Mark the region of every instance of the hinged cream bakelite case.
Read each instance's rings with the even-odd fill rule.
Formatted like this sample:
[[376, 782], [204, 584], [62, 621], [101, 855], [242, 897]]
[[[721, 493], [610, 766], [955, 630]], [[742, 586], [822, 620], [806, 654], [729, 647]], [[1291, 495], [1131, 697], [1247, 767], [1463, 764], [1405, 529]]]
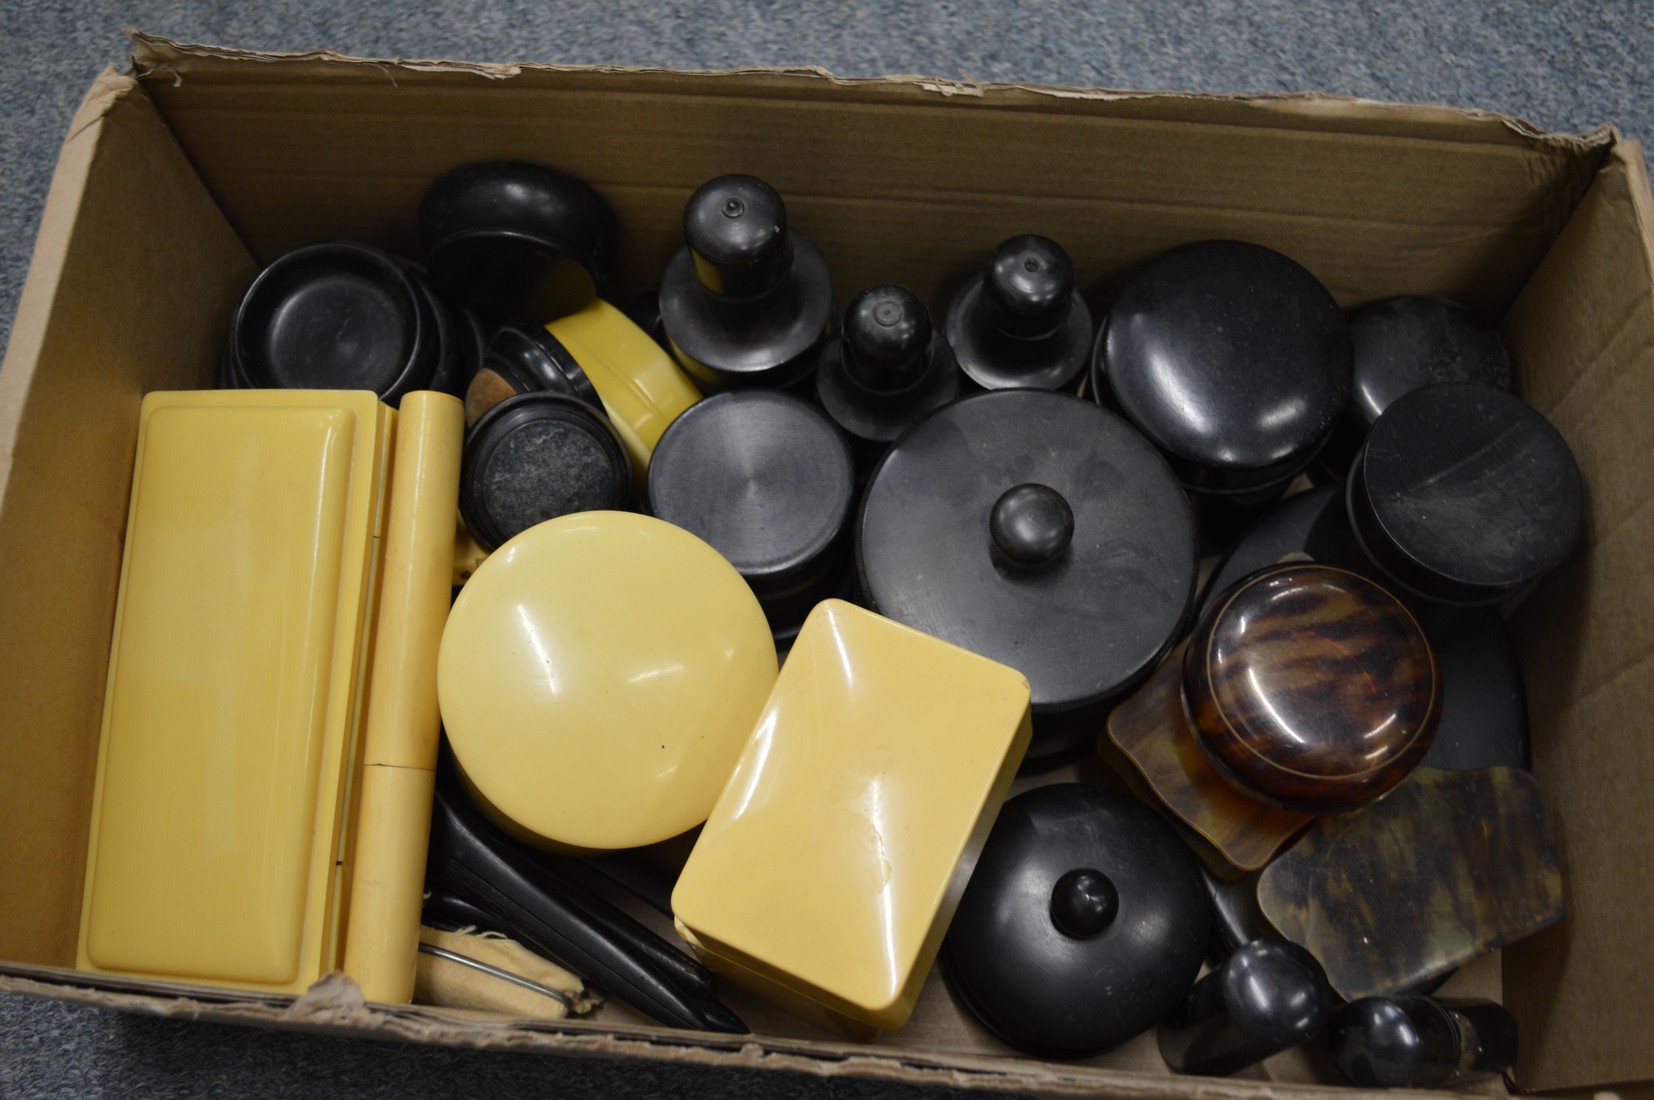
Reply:
[[[368, 393], [336, 391], [152, 392], [143, 402], [102, 726], [77, 959], [80, 969], [297, 992], [340, 964], [357, 766], [397, 415]], [[460, 411], [452, 397], [410, 394], [404, 425], [421, 454], [399, 488], [417, 495], [439, 551], [447, 552], [457, 474]], [[416, 825], [376, 838], [369, 860], [404, 863], [424, 845]], [[406, 959], [410, 994], [422, 860], [413, 872], [414, 897], [393, 907], [400, 923], [414, 922]], [[432, 572], [440, 593], [452, 566], [440, 558]], [[430, 470], [453, 486], [431, 495]], [[434, 679], [434, 629], [431, 633], [427, 679]], [[432, 686], [429, 756], [436, 750]], [[380, 749], [384, 761], [408, 765], [394, 750]]]
[[805, 622], [738, 764], [689, 857], [671, 899], [678, 931], [710, 966], [768, 996], [853, 1031], [896, 1029], [907, 1022], [978, 853], [1030, 742], [1029, 682], [1015, 670], [838, 600], [820, 603]]

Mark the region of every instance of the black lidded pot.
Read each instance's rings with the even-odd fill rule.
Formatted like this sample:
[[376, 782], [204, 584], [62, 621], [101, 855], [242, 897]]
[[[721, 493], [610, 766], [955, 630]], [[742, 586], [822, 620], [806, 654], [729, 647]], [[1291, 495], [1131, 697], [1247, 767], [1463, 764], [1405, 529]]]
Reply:
[[823, 343], [815, 377], [816, 395], [821, 406], [851, 441], [861, 477], [865, 477], [886, 447], [922, 416], [959, 397], [963, 379], [948, 341], [935, 329], [923, 301], [910, 289], [895, 285], [878, 285], [860, 292], [847, 307], [840, 335]]
[[819, 409], [792, 394], [769, 390], [743, 390], [714, 395], [691, 406], [671, 423], [655, 448], [648, 471], [648, 504], [653, 515], [696, 534], [729, 560], [754, 591], [778, 640], [793, 638], [811, 608], [824, 597], [849, 595], [848, 539], [855, 488], [851, 451], [841, 432]]
[[1010, 237], [996, 247], [985, 270], [975, 274], [957, 291], [946, 316], [946, 335], [963, 371], [979, 388], [992, 389], [1023, 387], [1056, 390], [1071, 388], [1085, 367], [1094, 337], [1091, 313], [1075, 289], [1074, 269], [1067, 253], [1057, 242], [1034, 233]]
[[600, 411], [564, 394], [541, 391], [517, 395], [497, 404], [467, 429], [461, 462], [460, 511], [468, 530], [482, 547], [492, 551], [527, 528], [562, 515], [595, 510], [626, 510], [631, 502], [631, 466], [619, 434]]
[[1145, 806], [1125, 796], [1088, 784], [1068, 783], [1034, 788], [1006, 801], [982, 850], [940, 952], [948, 981], [964, 1003], [991, 1030], [1012, 1046], [1041, 1056], [1075, 1058], [1099, 1054], [1158, 1024], [1182, 1005], [1200, 968], [1209, 930], [1210, 914], [1194, 856], [1167, 824]]
[[1031, 682], [1035, 734], [1024, 769], [1044, 767], [1092, 742], [1107, 708], [1145, 678], [1185, 628], [1192, 607], [1198, 562], [1193, 519], [1186, 497], [1161, 455], [1122, 418], [1086, 400], [1046, 390], [1001, 390], [965, 397], [921, 419], [888, 450], [868, 481], [859, 517], [856, 546], [859, 576], [868, 607], [886, 616], [1020, 670]]
[[1572, 450], [1546, 418], [1516, 396], [1496, 387], [1467, 382], [1446, 382], [1415, 389], [1392, 403], [1375, 424], [1349, 473], [1347, 503], [1351, 527], [1364, 554], [1387, 578], [1419, 598], [1460, 607], [1491, 606], [1521, 591], [1562, 562], [1576, 542], [1583, 526], [1584, 487]]
[[613, 268], [619, 249], [619, 221], [611, 206], [594, 188], [572, 175], [544, 165], [514, 161], [494, 160], [464, 164], [445, 173], [428, 186], [420, 205], [417, 225], [431, 279], [443, 294], [496, 324], [520, 318], [542, 324], [588, 305]]
[[1317, 480], [1342, 484], [1350, 465], [1372, 425], [1394, 400], [1420, 386], [1447, 381], [1477, 382], [1513, 391], [1514, 375], [1510, 354], [1496, 332], [1463, 306], [1442, 297], [1404, 296], [1374, 302], [1349, 313], [1347, 321], [1353, 347], [1353, 385], [1347, 410], [1311, 469]]
[[686, 245], [669, 260], [660, 285], [659, 316], [670, 350], [681, 366], [707, 390], [744, 386], [786, 387], [801, 382], [815, 365], [816, 347], [830, 324], [833, 295], [830, 273], [822, 253], [806, 236], [789, 227], [784, 201], [768, 183], [751, 175], [720, 175], [700, 187], [687, 201], [682, 218]]
[[1221, 537], [1254, 507], [1280, 498], [1293, 478], [1311, 462], [1345, 410], [1351, 388], [1352, 350], [1344, 317], [1332, 295], [1307, 269], [1279, 252], [1248, 242], [1218, 239], [1179, 246], [1152, 259], [1127, 282], [1113, 303], [1092, 358], [1092, 397], [1112, 404], [1161, 449], [1196, 503], [1209, 534]]

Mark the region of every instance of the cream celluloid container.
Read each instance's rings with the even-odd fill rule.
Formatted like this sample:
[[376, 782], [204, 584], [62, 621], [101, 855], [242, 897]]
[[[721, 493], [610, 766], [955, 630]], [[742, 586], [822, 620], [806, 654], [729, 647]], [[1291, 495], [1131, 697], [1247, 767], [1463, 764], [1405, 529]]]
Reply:
[[1030, 690], [1025, 676], [1008, 667], [841, 601], [819, 603], [803, 625], [765, 707], [678, 880], [672, 899], [676, 928], [709, 966], [771, 998], [851, 1032], [898, 1029], [909, 1018], [974, 863], [1030, 741]]

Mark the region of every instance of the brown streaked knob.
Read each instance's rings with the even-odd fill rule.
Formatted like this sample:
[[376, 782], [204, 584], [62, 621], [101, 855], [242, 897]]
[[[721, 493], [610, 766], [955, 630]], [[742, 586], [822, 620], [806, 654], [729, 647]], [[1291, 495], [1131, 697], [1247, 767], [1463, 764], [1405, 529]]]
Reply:
[[1342, 569], [1317, 564], [1295, 564], [1263, 570], [1239, 582], [1215, 602], [1190, 638], [1183, 669], [1184, 702], [1199, 747], [1218, 771], [1245, 794], [1270, 805], [1305, 813], [1335, 812], [1375, 798], [1402, 780], [1421, 760], [1433, 739], [1440, 708], [1439, 676], [1434, 655], [1417, 620], [1394, 596], [1372, 581]]

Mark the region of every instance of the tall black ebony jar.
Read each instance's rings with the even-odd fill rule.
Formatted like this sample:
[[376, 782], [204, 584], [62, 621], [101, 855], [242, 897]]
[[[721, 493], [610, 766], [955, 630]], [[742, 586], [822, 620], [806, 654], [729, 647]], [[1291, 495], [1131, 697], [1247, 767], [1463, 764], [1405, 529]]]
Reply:
[[868, 481], [857, 534], [857, 562], [867, 604], [879, 613], [1018, 669], [1031, 681], [1035, 737], [1027, 758], [1036, 766], [1093, 739], [1107, 706], [1146, 677], [1187, 623], [1194, 595], [1197, 559], [1193, 518], [1186, 497], [1161, 455], [1122, 418], [1086, 400], [1047, 391], [1003, 390], [968, 396], [922, 419], [891, 447]]
[[852, 456], [842, 433], [820, 410], [792, 394], [763, 390], [722, 393], [698, 402], [676, 418], [658, 442], [648, 470], [648, 498], [652, 514], [700, 537], [731, 562], [756, 593], [778, 641], [792, 638], [815, 603], [828, 596], [847, 595], [850, 581], [848, 542], [854, 491]]
[[1332, 295], [1307, 269], [1277, 251], [1241, 241], [1205, 241], [1177, 247], [1148, 262], [1122, 289], [1110, 311], [1091, 364], [1094, 397], [1111, 402], [1161, 450], [1202, 509], [1202, 520], [1232, 525], [1235, 511], [1278, 498], [1323, 445], [1350, 399], [1352, 352], [1344, 317]]
[[985, 270], [971, 277], [956, 294], [947, 312], [946, 333], [963, 371], [978, 386], [987, 389], [1022, 387], [1056, 390], [1072, 388], [1086, 364], [1094, 334], [1090, 311], [1075, 289], [1075, 274], [1068, 254], [1054, 240], [1035, 234], [1024, 234], [1007, 239], [996, 247]]
[[669, 262], [660, 283], [659, 318], [670, 349], [682, 367], [707, 389], [756, 385], [785, 388], [804, 379], [815, 363], [815, 348], [830, 323], [833, 292], [826, 261], [811, 240], [789, 227], [785, 206], [779, 194], [765, 181], [749, 175], [724, 175], [707, 182], [691, 196], [683, 212], [684, 246]]

